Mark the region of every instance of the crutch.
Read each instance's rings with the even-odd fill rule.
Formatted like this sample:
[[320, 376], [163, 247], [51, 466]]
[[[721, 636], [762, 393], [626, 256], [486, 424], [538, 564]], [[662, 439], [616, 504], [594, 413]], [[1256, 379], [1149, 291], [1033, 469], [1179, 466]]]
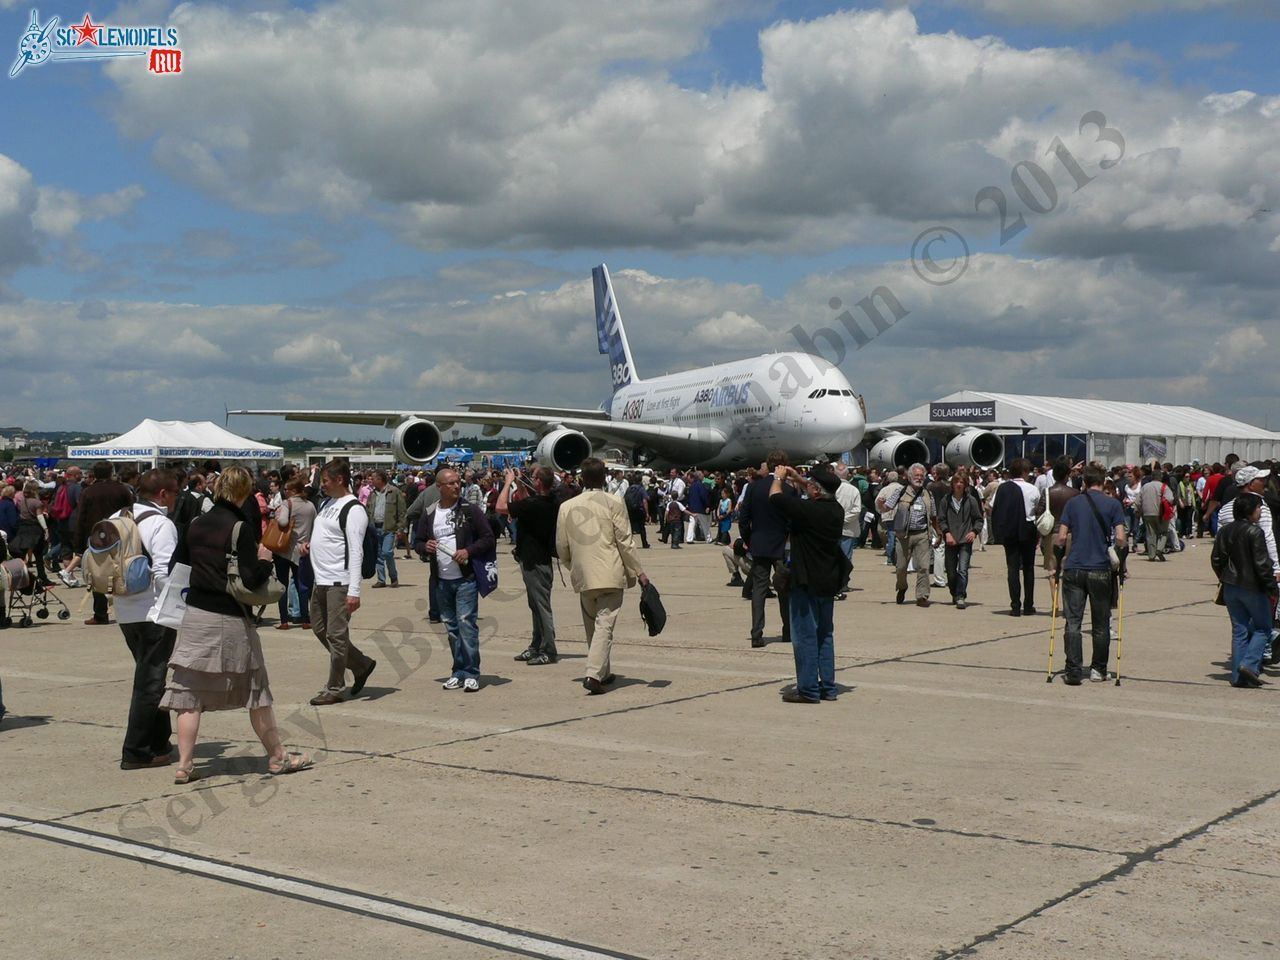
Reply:
[[1054, 646], [1060, 587], [1060, 580], [1056, 575], [1053, 582], [1053, 589], [1051, 599], [1051, 625], [1049, 641], [1049, 647], [1046, 683], [1051, 683], [1053, 679]]
[[1121, 684], [1121, 666], [1123, 643], [1123, 576], [1121, 576], [1119, 582], [1117, 644], [1117, 665], [1115, 686], [1119, 687]]

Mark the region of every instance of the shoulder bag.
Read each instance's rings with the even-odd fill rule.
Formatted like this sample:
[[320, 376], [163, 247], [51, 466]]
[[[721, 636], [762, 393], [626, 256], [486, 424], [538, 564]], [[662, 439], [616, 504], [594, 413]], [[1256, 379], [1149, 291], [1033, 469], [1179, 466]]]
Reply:
[[1104, 542], [1107, 546], [1107, 553], [1110, 566], [1113, 571], [1118, 571], [1120, 567], [1120, 559], [1117, 551], [1114, 546], [1112, 533], [1108, 528], [1096, 505], [1086, 489], [1083, 493], [1085, 499], [1093, 513], [1102, 531]]
[[237, 521], [233, 527], [227, 553], [227, 592], [240, 603], [251, 607], [268, 605], [277, 602], [284, 594], [286, 589], [273, 572], [264, 583], [255, 589], [248, 588], [241, 578], [239, 561], [236, 550], [243, 521]]
[[294, 521], [291, 505], [288, 510], [289, 522], [287, 527], [281, 527], [277, 521], [273, 519], [268, 521], [262, 536], [262, 545], [275, 554], [287, 554], [291, 551], [293, 540]]

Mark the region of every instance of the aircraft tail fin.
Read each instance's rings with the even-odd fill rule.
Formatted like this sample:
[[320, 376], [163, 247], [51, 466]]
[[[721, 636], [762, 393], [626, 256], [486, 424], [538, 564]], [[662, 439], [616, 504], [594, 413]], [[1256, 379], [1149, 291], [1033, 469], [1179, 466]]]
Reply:
[[613, 389], [615, 393], [622, 387], [640, 380], [635, 368], [606, 264], [601, 264], [592, 270], [599, 352], [609, 357]]

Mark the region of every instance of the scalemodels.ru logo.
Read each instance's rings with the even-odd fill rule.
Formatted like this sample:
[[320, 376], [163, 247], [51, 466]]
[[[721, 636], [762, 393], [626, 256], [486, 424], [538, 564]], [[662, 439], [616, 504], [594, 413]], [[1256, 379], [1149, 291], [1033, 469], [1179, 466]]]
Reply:
[[179, 42], [178, 31], [172, 27], [153, 25], [116, 26], [93, 22], [91, 14], [86, 13], [81, 24], [58, 28], [59, 18], [55, 16], [41, 26], [38, 10], [32, 10], [30, 24], [19, 42], [19, 54], [9, 73], [10, 78], [15, 78], [28, 66], [39, 66], [48, 61], [92, 60], [119, 57], [148, 57], [148, 71], [158, 74], [176, 74], [182, 72], [182, 52], [178, 47]]

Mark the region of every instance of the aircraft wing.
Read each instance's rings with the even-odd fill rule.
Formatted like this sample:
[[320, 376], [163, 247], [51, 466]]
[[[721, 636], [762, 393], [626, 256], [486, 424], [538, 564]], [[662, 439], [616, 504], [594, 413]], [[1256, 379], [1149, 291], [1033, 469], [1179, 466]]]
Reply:
[[948, 439], [964, 430], [975, 429], [986, 431], [1028, 431], [1033, 429], [1024, 422], [1014, 425], [962, 422], [931, 421], [916, 423], [867, 423], [864, 435], [866, 441], [875, 441], [890, 433], [917, 434], [925, 436], [934, 436]]
[[263, 409], [228, 411], [228, 415], [284, 417], [285, 421], [354, 424], [394, 428], [404, 420], [416, 418], [432, 421], [439, 430], [448, 430], [458, 423], [476, 424], [486, 428], [486, 433], [504, 428], [525, 430], [540, 435], [558, 427], [579, 431], [593, 441], [630, 446], [646, 446], [658, 442], [668, 449], [688, 449], [695, 459], [707, 445], [723, 445], [727, 439], [719, 429], [704, 427], [683, 427], [609, 420], [601, 411], [588, 411], [591, 416], [551, 414], [556, 408], [543, 408], [544, 413], [475, 412], [459, 409], [443, 411], [388, 410], [353, 411], [349, 410], [275, 410]]
[[515, 414], [556, 418], [569, 417], [608, 421], [610, 416], [602, 409], [563, 408], [489, 402], [470, 402], [461, 404], [462, 409], [472, 413], [493, 414]]

